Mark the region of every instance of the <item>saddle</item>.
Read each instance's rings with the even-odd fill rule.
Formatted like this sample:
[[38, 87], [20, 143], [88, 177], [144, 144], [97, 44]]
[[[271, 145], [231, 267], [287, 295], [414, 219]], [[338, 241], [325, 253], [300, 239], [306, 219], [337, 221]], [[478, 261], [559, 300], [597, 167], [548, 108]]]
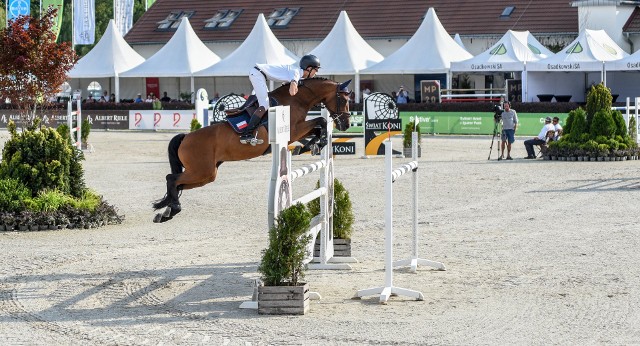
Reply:
[[[226, 119], [229, 124], [235, 132], [239, 134], [243, 133], [251, 118], [251, 116], [259, 106], [255, 95], [250, 95], [244, 104], [240, 108], [230, 109], [225, 111], [227, 115]], [[259, 126], [265, 126], [268, 122], [268, 116], [264, 116]], [[278, 103], [274, 98], [270, 98], [270, 106], [276, 106]]]
[[[243, 105], [238, 108], [231, 109], [225, 110], [225, 112], [228, 118], [237, 116], [245, 112], [249, 114], [249, 116], [253, 114], [258, 107], [259, 107], [257, 97], [256, 95], [250, 95], [247, 99]], [[279, 105], [276, 99], [270, 97], [269, 99], [270, 107]]]

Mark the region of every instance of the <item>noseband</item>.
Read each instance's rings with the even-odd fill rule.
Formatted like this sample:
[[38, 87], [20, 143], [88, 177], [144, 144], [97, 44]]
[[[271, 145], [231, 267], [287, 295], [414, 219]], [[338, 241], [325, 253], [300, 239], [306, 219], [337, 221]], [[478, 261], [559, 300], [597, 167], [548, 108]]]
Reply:
[[[329, 111], [331, 119], [336, 122], [342, 125], [344, 121], [342, 117], [346, 115], [348, 120], [351, 114], [348, 112], [338, 112], [341, 108], [341, 94], [346, 94], [349, 92], [341, 91], [340, 88], [340, 84], [336, 82], [336, 106], [335, 111], [331, 110], [326, 103], [324, 98], [321, 102], [325, 105], [323, 106]], [[303, 83], [300, 85], [305, 87], [315, 94], [311, 89]], [[348, 100], [346, 100], [344, 105], [348, 106]]]

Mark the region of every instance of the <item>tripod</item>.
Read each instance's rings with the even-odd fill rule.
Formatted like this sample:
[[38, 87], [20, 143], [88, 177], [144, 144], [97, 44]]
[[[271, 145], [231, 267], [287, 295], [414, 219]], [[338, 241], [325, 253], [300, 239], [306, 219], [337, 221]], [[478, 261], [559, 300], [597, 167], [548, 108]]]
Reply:
[[[497, 136], [501, 136], [502, 132], [502, 124], [501, 120], [496, 119], [494, 126], [494, 128], [492, 138], [488, 160], [490, 160], [492, 149], [493, 148], [494, 140]], [[498, 156], [500, 156], [500, 138], [498, 141]]]

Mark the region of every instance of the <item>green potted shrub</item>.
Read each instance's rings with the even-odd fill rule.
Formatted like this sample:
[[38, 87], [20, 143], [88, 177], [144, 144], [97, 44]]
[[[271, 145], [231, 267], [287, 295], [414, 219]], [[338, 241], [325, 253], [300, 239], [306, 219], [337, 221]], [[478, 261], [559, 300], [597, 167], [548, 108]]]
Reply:
[[202, 128], [202, 126], [197, 119], [193, 118], [190, 124], [190, 132], [193, 132], [201, 128]]
[[420, 126], [416, 127], [415, 122], [411, 121], [405, 125], [403, 133], [403, 155], [406, 157], [412, 157], [412, 134], [415, 130], [418, 135], [418, 157], [421, 157], [421, 137]]
[[91, 126], [90, 122], [86, 119], [84, 119], [83, 121], [82, 119], [81, 132], [81, 149], [85, 150], [89, 148], [88, 139], [91, 130]]
[[[351, 238], [353, 231], [353, 225], [355, 218], [352, 203], [350, 199], [349, 193], [344, 186], [339, 180], [334, 178], [333, 221], [333, 235], [334, 257], [351, 257]], [[311, 215], [318, 215], [320, 212], [320, 206], [319, 199], [314, 199], [306, 205]], [[320, 257], [320, 239], [318, 235], [315, 242], [314, 253], [314, 257]], [[316, 189], [319, 188], [319, 180], [316, 184]]]
[[263, 252], [261, 261], [258, 270], [261, 274], [264, 285], [258, 288], [258, 314], [305, 314], [309, 309], [309, 284], [301, 281], [304, 277], [305, 260], [308, 256], [307, 245], [311, 239], [307, 232], [310, 226], [311, 215], [303, 204], [299, 203], [281, 211], [274, 225], [269, 231], [269, 245]]

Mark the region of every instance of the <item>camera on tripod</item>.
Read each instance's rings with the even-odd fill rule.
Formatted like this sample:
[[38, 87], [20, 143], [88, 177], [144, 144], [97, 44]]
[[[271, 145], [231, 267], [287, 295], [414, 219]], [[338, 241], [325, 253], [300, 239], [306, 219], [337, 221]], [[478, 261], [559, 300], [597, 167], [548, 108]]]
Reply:
[[494, 120], [496, 123], [501, 121], [502, 117], [503, 110], [501, 106], [499, 105], [494, 105]]

